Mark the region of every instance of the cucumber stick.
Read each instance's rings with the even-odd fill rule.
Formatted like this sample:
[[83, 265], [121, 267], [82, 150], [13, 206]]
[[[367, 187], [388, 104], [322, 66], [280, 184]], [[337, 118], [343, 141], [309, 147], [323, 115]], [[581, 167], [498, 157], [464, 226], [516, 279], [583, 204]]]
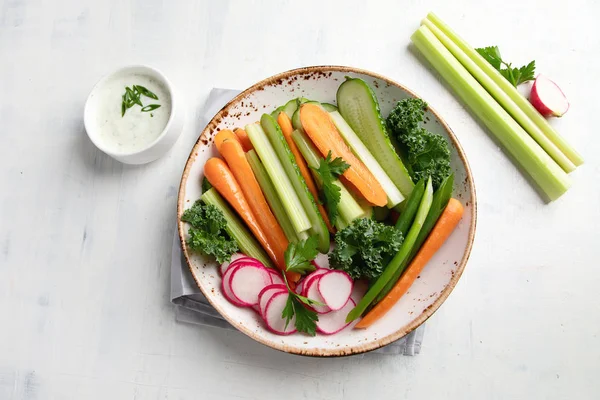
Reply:
[[261, 189], [264, 194], [267, 201], [286, 237], [291, 242], [297, 242], [298, 240], [295, 230], [275, 189], [268, 174], [254, 149], [246, 153], [246, 157], [258, 182]]
[[259, 124], [248, 124], [245, 129], [271, 180], [296, 232], [302, 232], [311, 228], [311, 223], [295, 190], [290, 179], [286, 173], [282, 164], [274, 148], [262, 128]]
[[328, 112], [333, 112], [338, 111], [337, 105], [336, 107], [335, 105], [328, 103], [321, 103], [322, 107]]
[[[327, 253], [330, 246], [330, 242], [329, 233], [326, 225], [318, 210], [315, 200], [312, 196], [301, 174], [294, 157], [275, 119], [268, 114], [263, 114], [260, 123], [277, 155], [285, 173], [289, 179], [295, 191], [296, 196], [299, 200], [310, 222], [309, 235], [317, 235], [318, 241], [318, 249], [323, 253]], [[298, 232], [306, 231], [304, 228]]]
[[429, 179], [423, 196], [422, 197], [415, 219], [407, 235], [398, 252], [384, 270], [377, 280], [370, 287], [365, 295], [359, 302], [353, 310], [351, 310], [346, 319], [347, 322], [352, 321], [362, 315], [367, 308], [377, 296], [393, 279], [401, 268], [406, 265], [406, 261], [411, 253], [420, 231], [431, 207], [433, 199], [433, 189], [431, 179]]
[[[338, 209], [339, 213], [338, 218], [344, 220], [340, 223], [345, 226], [356, 219], [361, 218], [365, 216], [365, 211], [343, 184], [339, 180], [335, 180], [334, 184], [340, 188], [340, 201], [338, 204]], [[297, 130], [292, 133], [292, 138], [298, 147], [300, 152], [310, 168], [318, 168], [320, 163], [321, 158], [308, 137], [304, 134]], [[322, 183], [317, 175], [315, 175], [317, 185], [321, 187]], [[337, 223], [336, 223], [336, 228], [341, 229]]]
[[388, 175], [347, 122], [338, 111], [330, 112], [331, 118], [341, 135], [359, 159], [364, 163], [367, 168], [381, 185], [387, 196], [388, 200], [388, 207], [391, 208], [402, 202], [405, 198]]
[[214, 206], [222, 212], [227, 222], [226, 230], [229, 234], [237, 243], [241, 251], [245, 254], [258, 260], [268, 267], [273, 268], [273, 264], [261, 246], [251, 233], [247, 230], [245, 226], [239, 218], [229, 207], [223, 199], [213, 187], [202, 194], [201, 199], [205, 204]]
[[414, 186], [406, 168], [399, 157], [388, 136], [384, 122], [380, 113], [379, 104], [373, 91], [363, 80], [356, 78], [348, 78], [338, 89], [336, 97], [340, 113], [397, 187], [404, 197], [408, 197]]

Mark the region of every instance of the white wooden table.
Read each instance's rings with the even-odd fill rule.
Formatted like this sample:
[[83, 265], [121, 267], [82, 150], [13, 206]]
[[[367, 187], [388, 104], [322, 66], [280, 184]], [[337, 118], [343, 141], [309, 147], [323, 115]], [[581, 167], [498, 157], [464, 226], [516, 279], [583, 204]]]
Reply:
[[[347, 1], [334, 4], [323, 1], [286, 2], [126, 0], [96, 1], [70, 0], [0, 0], [0, 400], [92, 399], [438, 399], [591, 399], [600, 397], [600, 234], [600, 136], [597, 131], [600, 50], [599, 4], [590, 0], [547, 1], [543, 7], [524, 1], [484, 4], [478, 1], [385, 2]], [[298, 358], [266, 348], [237, 333], [177, 324], [169, 300], [169, 262], [179, 179], [186, 157], [200, 130], [198, 115], [211, 87], [245, 88], [257, 80], [290, 68], [317, 64], [351, 65], [375, 71], [411, 87], [439, 110], [461, 140], [474, 172], [479, 202], [479, 221], [474, 249], [463, 278], [443, 307], [429, 320], [422, 354], [414, 358], [373, 355], [334, 359]], [[588, 160], [573, 176], [574, 186], [561, 200], [546, 206], [504, 154], [436, 76], [408, 46], [411, 33], [431, 8], [476, 46], [499, 44], [507, 58], [519, 64], [535, 58], [539, 70], [558, 81], [568, 96], [573, 107], [562, 120], [553, 121]], [[151, 164], [135, 167], [122, 165], [95, 149], [85, 134], [82, 121], [84, 100], [95, 81], [116, 67], [131, 63], [146, 63], [164, 70], [185, 96], [188, 115], [185, 131], [169, 155]]]

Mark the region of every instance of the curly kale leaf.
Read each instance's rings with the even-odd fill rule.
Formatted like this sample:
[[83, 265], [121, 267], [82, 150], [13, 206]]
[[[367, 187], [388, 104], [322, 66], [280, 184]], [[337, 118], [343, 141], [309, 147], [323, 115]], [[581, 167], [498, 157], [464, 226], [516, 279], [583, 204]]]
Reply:
[[190, 224], [191, 226], [188, 231], [187, 245], [193, 250], [208, 255], [212, 256], [220, 263], [230, 260], [232, 254], [238, 250], [237, 244], [226, 231], [227, 222], [221, 211], [216, 207], [212, 205], [205, 205], [198, 200], [192, 207], [183, 213], [181, 220]]
[[352, 224], [335, 234], [335, 247], [329, 255], [330, 267], [345, 271], [354, 279], [364, 278], [369, 279], [377, 278], [382, 272], [388, 259], [398, 251], [403, 241], [403, 235], [393, 227], [367, 218], [355, 220]]
[[450, 159], [450, 151], [447, 141], [442, 136], [430, 132], [419, 126], [424, 119], [424, 114], [427, 104], [420, 99], [404, 99], [398, 103], [387, 118], [386, 124], [398, 142], [408, 164], [412, 179], [416, 182], [422, 179], [426, 179], [431, 176], [434, 188], [438, 187], [445, 178], [451, 174]]

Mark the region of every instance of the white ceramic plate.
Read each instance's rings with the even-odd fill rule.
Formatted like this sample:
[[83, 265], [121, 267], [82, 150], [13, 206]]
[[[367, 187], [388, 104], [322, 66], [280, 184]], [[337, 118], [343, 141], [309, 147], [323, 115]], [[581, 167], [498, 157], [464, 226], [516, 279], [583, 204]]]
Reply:
[[[435, 111], [429, 109], [426, 113], [426, 128], [447, 138], [451, 146], [452, 167], [455, 174], [454, 196], [466, 206], [464, 216], [452, 235], [432, 259], [407, 293], [388, 314], [366, 330], [346, 329], [337, 334], [329, 336], [319, 335], [312, 337], [302, 334], [279, 336], [267, 330], [255, 312], [250, 309], [239, 308], [228, 302], [221, 292], [219, 275], [216, 263], [188, 250], [185, 244], [187, 225], [179, 221], [178, 228], [184, 253], [193, 276], [199, 287], [213, 306], [225, 319], [242, 332], [263, 344], [282, 351], [303, 355], [320, 356], [335, 356], [361, 353], [379, 348], [402, 337], [420, 325], [437, 310], [455, 286], [468, 260], [474, 237], [476, 221], [476, 202], [474, 185], [468, 163], [461, 147], [453, 133]], [[400, 99], [417, 96], [407, 89], [382, 76], [366, 71], [348, 67], [329, 66], [303, 68], [282, 73], [262, 81], [244, 91], [225, 106], [210, 122], [195, 145], [186, 164], [180, 186], [178, 204], [178, 217], [200, 197], [204, 163], [208, 158], [218, 155], [213, 145], [213, 138], [218, 130], [240, 127], [258, 120], [263, 113], [269, 113], [275, 108], [293, 98], [301, 96], [322, 102], [335, 103], [336, 91], [346, 76], [360, 77], [375, 90], [384, 118]]]

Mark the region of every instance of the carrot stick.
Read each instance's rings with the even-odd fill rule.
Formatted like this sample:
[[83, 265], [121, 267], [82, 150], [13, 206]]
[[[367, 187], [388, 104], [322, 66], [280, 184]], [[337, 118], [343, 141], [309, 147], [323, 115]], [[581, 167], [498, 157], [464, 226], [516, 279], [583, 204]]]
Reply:
[[238, 140], [241, 144], [244, 150], [244, 152], [247, 152], [253, 149], [253, 146], [245, 130], [240, 128], [236, 128], [234, 131], [235, 135], [236, 135]]
[[284, 137], [292, 153], [299, 168], [301, 174], [305, 181], [310, 192], [313, 196], [317, 205], [319, 211], [330, 233], [335, 233], [329, 219], [327, 212], [319, 200], [317, 188], [306, 162], [292, 138], [293, 128], [292, 123], [288, 115], [281, 111], [278, 116], [277, 121], [281, 128]]
[[220, 152], [241, 188], [244, 196], [251, 210], [267, 238], [272, 248], [277, 252], [280, 259], [283, 259], [283, 255], [288, 245], [288, 241], [281, 227], [270, 209], [265, 197], [246, 157], [241, 144], [237, 141], [228, 140], [222, 143]]
[[204, 170], [205, 176], [211, 184], [230, 204], [244, 221], [261, 244], [269, 256], [279, 268], [284, 268], [285, 263], [281, 253], [272, 247], [250, 208], [235, 177], [225, 162], [218, 158], [211, 158], [205, 163]]
[[407, 269], [397, 282], [391, 291], [368, 313], [361, 319], [355, 327], [358, 328], [367, 328], [387, 313], [408, 290], [432, 257], [437, 252], [453, 231], [462, 217], [464, 210], [463, 206], [458, 200], [451, 198], [430, 234]]
[[218, 151], [221, 152], [221, 147], [223, 143], [224, 142], [228, 140], [236, 140], [237, 142], [237, 137], [231, 130], [225, 129], [226, 130], [222, 130], [217, 133], [214, 139], [215, 145], [216, 146]]
[[318, 105], [307, 103], [301, 106], [300, 113], [300, 118], [302, 126], [315, 145], [325, 158], [330, 150], [333, 158], [340, 157], [351, 166], [344, 172], [343, 176], [351, 182], [365, 199], [371, 203], [378, 206], [385, 206], [387, 203], [387, 195], [380, 184], [362, 162], [354, 155], [337, 130], [328, 113]]

